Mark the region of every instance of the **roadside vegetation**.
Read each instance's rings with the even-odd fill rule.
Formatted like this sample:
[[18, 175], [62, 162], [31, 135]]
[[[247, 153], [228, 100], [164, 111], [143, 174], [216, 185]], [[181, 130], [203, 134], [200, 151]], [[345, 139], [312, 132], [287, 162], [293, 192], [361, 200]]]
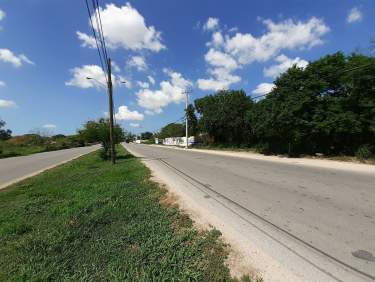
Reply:
[[[224, 262], [228, 251], [227, 246], [220, 241], [220, 234], [217, 230], [199, 231], [193, 227], [191, 220], [169, 201], [165, 191], [149, 180], [150, 172], [140, 161], [129, 154], [122, 148], [118, 148], [118, 163], [114, 166], [104, 160], [95, 152], [14, 185], [0, 192], [0, 281], [7, 281], [178, 281], [233, 281]], [[247, 276], [243, 281], [249, 281]]]
[[0, 140], [0, 158], [4, 158], [11, 157], [28, 155], [36, 153], [46, 152], [77, 147], [85, 146], [85, 142], [76, 135], [70, 136], [59, 135], [51, 136], [44, 136], [37, 134], [24, 134], [26, 135], [12, 137], [6, 140]]
[[[83, 125], [81, 129], [77, 130], [77, 134], [68, 136], [62, 135], [63, 134], [52, 135], [47, 132], [38, 131], [33, 133], [16, 136], [12, 136], [12, 131], [8, 129], [5, 129], [5, 122], [0, 120], [0, 158], [20, 156], [28, 155], [38, 153], [78, 147], [99, 143], [102, 145], [101, 155], [103, 159], [110, 159], [109, 125], [108, 120], [102, 118], [102, 119], [88, 121]], [[119, 125], [115, 125], [114, 130], [115, 143], [117, 144], [127, 138], [131, 138]]]
[[12, 136], [12, 131], [9, 129], [5, 129], [6, 124], [5, 121], [0, 120], [0, 158], [5, 158], [9, 157], [22, 156], [37, 153], [71, 148], [76, 147], [85, 146], [85, 141], [79, 135], [75, 135], [67, 136], [61, 134], [55, 135], [49, 135], [44, 132], [38, 132], [17, 136]]
[[[216, 147], [251, 149], [265, 154], [288, 154], [289, 156], [314, 155], [330, 157], [352, 157], [363, 161], [373, 159], [375, 155], [375, 58], [358, 54], [347, 56], [339, 52], [322, 58], [309, 64], [305, 69], [294, 66], [278, 77], [274, 82], [275, 86], [269, 94], [254, 100], [242, 90], [224, 90], [195, 100], [193, 105], [189, 107], [188, 115], [189, 123], [189, 132], [197, 137], [203, 146]], [[183, 124], [169, 124], [161, 130], [157, 137], [176, 137], [169, 134], [183, 134]]]
[[[82, 128], [78, 130], [78, 134], [85, 142], [90, 143], [99, 143], [103, 146], [100, 151], [100, 155], [103, 160], [109, 160], [111, 157], [110, 128], [109, 121], [102, 118], [96, 121], [89, 121], [84, 124]], [[113, 133], [114, 143], [117, 144], [124, 140], [125, 136], [124, 130], [117, 124], [113, 128]]]

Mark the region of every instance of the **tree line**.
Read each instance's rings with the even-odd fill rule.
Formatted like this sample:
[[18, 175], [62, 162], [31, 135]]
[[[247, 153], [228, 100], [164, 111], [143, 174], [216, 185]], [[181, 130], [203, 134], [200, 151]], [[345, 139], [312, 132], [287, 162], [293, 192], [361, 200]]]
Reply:
[[[53, 135], [49, 135], [42, 132], [36, 132], [12, 137], [12, 131], [9, 129], [5, 129], [6, 123], [0, 119], [0, 158], [25, 155], [42, 152], [58, 150], [89, 145], [99, 143], [103, 146], [100, 155], [103, 159], [109, 159], [111, 154], [110, 147], [110, 129], [108, 119], [101, 118], [97, 120], [90, 120], [84, 123], [82, 127], [78, 129], [76, 134], [67, 136], [61, 134]], [[128, 141], [133, 140], [133, 136], [129, 133], [124, 131], [117, 123], [114, 127], [114, 140], [116, 144], [126, 140]]]
[[[292, 155], [321, 153], [328, 155], [336, 155], [341, 154], [350, 155], [359, 154], [367, 158], [375, 151], [375, 57], [356, 54], [347, 56], [339, 52], [309, 63], [305, 68], [293, 66], [277, 78], [273, 90], [263, 98], [254, 100], [242, 90], [224, 90], [195, 100], [193, 105], [189, 105], [188, 118], [192, 127], [188, 129], [193, 135], [200, 136], [202, 143], [231, 146], [253, 147], [264, 153], [285, 153]], [[170, 124], [162, 129], [160, 134], [165, 135], [166, 129], [184, 129], [183, 125]]]
[[44, 131], [35, 130], [27, 134], [20, 135], [16, 136], [12, 136], [12, 131], [5, 128], [6, 124], [4, 120], [0, 120], [0, 158], [12, 157], [26, 155], [43, 152], [65, 149], [76, 147], [83, 146], [85, 145], [85, 141], [78, 135], [74, 135], [66, 136], [62, 134], [53, 135], [48, 133], [47, 131], [43, 132]]

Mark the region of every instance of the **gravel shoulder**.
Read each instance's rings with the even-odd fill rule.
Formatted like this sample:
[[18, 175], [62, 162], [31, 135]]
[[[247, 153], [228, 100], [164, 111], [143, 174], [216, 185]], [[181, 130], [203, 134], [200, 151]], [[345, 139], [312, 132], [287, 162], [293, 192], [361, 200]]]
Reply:
[[[207, 154], [244, 158], [287, 164], [308, 166], [313, 167], [335, 169], [372, 174], [375, 173], [375, 165], [358, 163], [354, 162], [341, 161], [326, 159], [299, 158], [294, 158], [275, 156], [268, 156], [252, 152], [242, 152], [222, 150], [204, 149], [196, 149], [192, 148], [188, 150], [190, 151], [199, 152]], [[155, 145], [148, 145], [153, 146], [171, 149], [180, 150], [185, 150], [187, 149], [176, 147], [171, 146]]]
[[[189, 213], [195, 221], [209, 227], [213, 226], [220, 230], [233, 249], [233, 258], [231, 270], [235, 273], [256, 273], [268, 281], [371, 281], [307, 246], [308, 243], [372, 275], [371, 262], [362, 261], [352, 256], [353, 251], [361, 249], [375, 253], [372, 243], [375, 235], [372, 229], [375, 212], [374, 204], [369, 199], [375, 196], [373, 186], [375, 174], [372, 166], [346, 163], [338, 167], [335, 161], [324, 160], [286, 159], [239, 152], [231, 152], [192, 150], [162, 146], [125, 144], [126, 148], [143, 161], [160, 181], [166, 184], [170, 192], [175, 194], [181, 207]], [[299, 241], [267, 223], [265, 219], [306, 242]], [[244, 209], [245, 208], [263, 217], [262, 221]]]

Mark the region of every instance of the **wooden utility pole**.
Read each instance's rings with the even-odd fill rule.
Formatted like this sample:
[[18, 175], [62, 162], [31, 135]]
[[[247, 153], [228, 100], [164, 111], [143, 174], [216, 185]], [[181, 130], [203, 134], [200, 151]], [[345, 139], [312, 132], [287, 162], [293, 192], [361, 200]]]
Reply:
[[111, 60], [112, 59], [108, 58], [108, 86], [109, 106], [109, 113], [110, 133], [111, 153], [111, 160], [112, 164], [115, 164], [116, 160], [115, 151], [114, 132], [114, 128], [113, 123], [114, 125], [113, 106], [113, 89], [111, 73]]
[[188, 96], [191, 91], [187, 90], [186, 90], [182, 93], [186, 95], [185, 100], [185, 123], [186, 131], [185, 129], [186, 136], [185, 134], [186, 138], [186, 141], [185, 148], [188, 149], [188, 115], [187, 111], [188, 107], [189, 96]]
[[186, 106], [185, 104], [186, 119], [185, 123], [186, 129], [186, 144], [185, 148], [188, 149], [188, 115], [187, 111], [188, 105], [188, 93], [186, 90]]

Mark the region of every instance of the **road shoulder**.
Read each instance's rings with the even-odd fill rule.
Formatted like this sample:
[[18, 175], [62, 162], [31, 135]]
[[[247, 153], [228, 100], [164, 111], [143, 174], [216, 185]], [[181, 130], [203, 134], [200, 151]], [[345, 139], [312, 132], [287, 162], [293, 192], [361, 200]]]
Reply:
[[[256, 153], [250, 152], [241, 152], [221, 150], [201, 149], [197, 149], [191, 148], [187, 151], [197, 152], [208, 154], [225, 156], [232, 157], [252, 159], [256, 160], [287, 164], [291, 165], [306, 166], [312, 167], [333, 169], [347, 171], [370, 174], [375, 174], [375, 165], [365, 164], [332, 160], [324, 159], [297, 158], [291, 158], [275, 156], [268, 156]], [[147, 145], [150, 146], [155, 146], [168, 149], [181, 150], [186, 151], [186, 149], [172, 146], [156, 145]]]
[[227, 199], [214, 192], [214, 187], [208, 188], [173, 167], [168, 166], [168, 158], [163, 165], [163, 160], [156, 158], [148, 158], [141, 153], [137, 153], [136, 145], [126, 147], [129, 152], [138, 157], [142, 158], [143, 162], [152, 172], [154, 176], [159, 182], [163, 183], [177, 201], [180, 207], [196, 222], [206, 228], [214, 227], [222, 232], [224, 239], [232, 246], [232, 253], [230, 257], [229, 264], [233, 275], [252, 274], [260, 275], [266, 281], [365, 281], [360, 275], [351, 272], [335, 262], [315, 251], [306, 245], [281, 232], [266, 222], [261, 220], [239, 206], [234, 204]]

